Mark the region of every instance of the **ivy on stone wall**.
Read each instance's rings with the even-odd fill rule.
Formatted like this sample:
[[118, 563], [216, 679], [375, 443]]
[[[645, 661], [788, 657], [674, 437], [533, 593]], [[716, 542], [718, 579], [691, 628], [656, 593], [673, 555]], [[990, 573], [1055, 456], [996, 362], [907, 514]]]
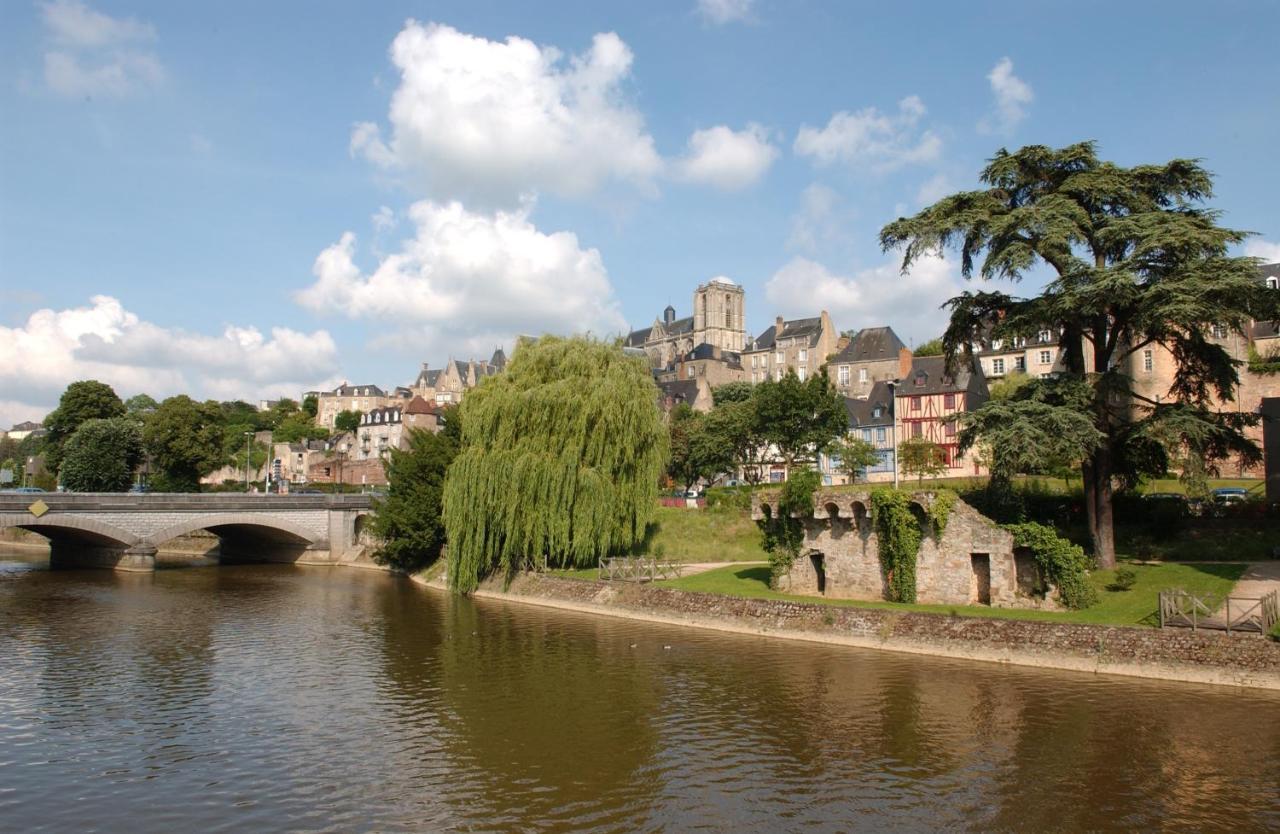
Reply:
[[919, 521], [911, 508], [912, 499], [909, 493], [891, 488], [880, 488], [872, 491], [870, 497], [872, 520], [876, 531], [881, 564], [889, 579], [889, 597], [891, 601], [915, 603], [917, 597], [916, 578], [916, 562], [923, 535]]
[[820, 485], [820, 475], [812, 469], [792, 472], [780, 491], [778, 500], [773, 512], [758, 522], [763, 535], [763, 547], [769, 555], [772, 578], [776, 579], [788, 573], [803, 547], [805, 535], [803, 519], [811, 517], [814, 509], [813, 494]]
[[950, 514], [959, 496], [954, 491], [947, 489], [940, 489], [933, 492], [933, 499], [926, 509], [926, 514], [930, 523], [935, 540], [941, 540], [942, 536], [945, 531]]
[[1027, 548], [1032, 554], [1037, 564], [1048, 580], [1058, 588], [1060, 598], [1063, 604], [1072, 609], [1086, 608], [1098, 602], [1097, 593], [1088, 582], [1087, 577], [1090, 561], [1081, 547], [1059, 536], [1054, 528], [1034, 522], [1004, 525], [1005, 529], [1013, 535], [1015, 547]]

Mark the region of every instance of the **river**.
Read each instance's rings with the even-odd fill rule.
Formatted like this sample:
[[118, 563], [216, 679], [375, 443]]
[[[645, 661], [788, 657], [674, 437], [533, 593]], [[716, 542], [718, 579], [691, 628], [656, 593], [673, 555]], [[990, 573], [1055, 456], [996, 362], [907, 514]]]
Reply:
[[1268, 693], [1014, 668], [665, 627], [490, 601], [459, 600], [377, 572], [268, 565], [161, 570], [153, 575], [119, 575], [104, 571], [51, 571], [41, 557], [0, 551], [0, 831], [519, 831], [1184, 830], [1280, 830], [1280, 696]]

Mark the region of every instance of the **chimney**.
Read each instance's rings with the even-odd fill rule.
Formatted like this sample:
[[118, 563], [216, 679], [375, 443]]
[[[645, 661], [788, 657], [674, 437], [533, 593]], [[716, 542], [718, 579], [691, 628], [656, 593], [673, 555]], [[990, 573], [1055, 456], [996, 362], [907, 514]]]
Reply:
[[781, 336], [783, 330], [784, 324], [784, 318], [780, 315], [776, 317], [775, 324], [775, 338]]

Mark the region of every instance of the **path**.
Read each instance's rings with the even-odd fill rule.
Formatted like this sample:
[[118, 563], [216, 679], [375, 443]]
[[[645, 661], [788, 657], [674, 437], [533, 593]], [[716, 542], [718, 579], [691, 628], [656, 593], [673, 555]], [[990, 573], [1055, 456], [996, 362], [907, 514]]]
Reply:
[[680, 575], [683, 577], [697, 574], [720, 568], [735, 566], [756, 566], [767, 565], [769, 562], [759, 561], [729, 561], [727, 562], [717, 562], [687, 563], [683, 564]]
[[1230, 594], [1235, 597], [1258, 598], [1272, 591], [1280, 592], [1280, 560], [1252, 563], [1237, 582]]

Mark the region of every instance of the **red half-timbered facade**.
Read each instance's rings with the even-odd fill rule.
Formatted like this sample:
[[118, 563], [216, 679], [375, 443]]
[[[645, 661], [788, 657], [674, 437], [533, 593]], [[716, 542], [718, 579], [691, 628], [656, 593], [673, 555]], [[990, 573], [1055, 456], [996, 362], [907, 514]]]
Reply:
[[913, 357], [910, 373], [900, 380], [896, 390], [895, 415], [897, 441], [901, 442], [914, 437], [923, 437], [945, 449], [948, 471], [941, 477], [953, 477], [983, 474], [984, 470], [974, 450], [960, 456], [957, 439], [958, 425], [947, 418], [977, 408], [990, 397], [982, 371], [973, 366], [958, 366], [953, 374], [946, 373], [945, 360], [939, 356]]

